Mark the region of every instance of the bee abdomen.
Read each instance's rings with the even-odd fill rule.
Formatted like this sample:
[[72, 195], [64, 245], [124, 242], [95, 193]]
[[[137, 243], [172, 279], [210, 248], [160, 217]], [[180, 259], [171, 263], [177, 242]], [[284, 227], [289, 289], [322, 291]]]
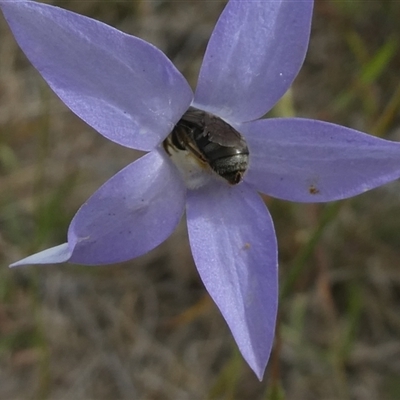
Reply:
[[230, 155], [223, 157], [219, 157], [209, 162], [210, 167], [219, 175], [226, 180], [231, 184], [238, 184], [242, 179], [243, 175], [247, 169], [248, 165], [248, 153], [246, 154], [242, 154]]

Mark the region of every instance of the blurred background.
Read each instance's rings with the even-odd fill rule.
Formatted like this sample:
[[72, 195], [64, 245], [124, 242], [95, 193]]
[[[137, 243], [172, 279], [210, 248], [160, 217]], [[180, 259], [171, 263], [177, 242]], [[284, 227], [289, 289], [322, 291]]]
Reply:
[[[19, 50], [2, 16], [0, 16], [0, 399], [181, 399], [394, 400], [400, 398], [400, 184], [396, 182], [349, 200], [327, 204], [296, 204], [264, 197], [274, 218], [279, 242], [281, 299], [275, 346], [262, 384], [241, 358], [222, 317], [206, 293], [192, 262], [184, 220], [170, 239], [147, 255], [123, 264], [101, 267], [64, 265], [8, 269], [9, 264], [36, 251], [64, 242], [69, 222], [81, 204], [108, 178], [141, 155], [104, 139], [74, 115], [55, 96]], [[316, 0], [310, 48], [303, 68], [290, 91], [270, 115], [311, 117], [342, 124], [383, 137], [400, 141], [400, 1]], [[226, 1], [110, 0], [51, 1], [56, 5], [99, 19], [161, 47], [194, 87], [207, 40]]]

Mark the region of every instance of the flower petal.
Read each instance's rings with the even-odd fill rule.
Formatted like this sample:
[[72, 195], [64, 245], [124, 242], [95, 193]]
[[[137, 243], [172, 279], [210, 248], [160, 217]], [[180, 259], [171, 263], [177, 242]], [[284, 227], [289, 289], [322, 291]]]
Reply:
[[192, 92], [187, 82], [163, 53], [152, 45], [140, 39], [123, 33], [98, 21], [49, 5], [28, 1], [12, 2], [0, 1], [0, 7], [18, 42], [25, 54], [64, 103], [75, 113], [92, 127], [111, 140], [125, 146], [142, 150], [151, 150], [167, 135], [190, 105], [192, 98]]
[[243, 356], [255, 373], [261, 379], [270, 354], [274, 336], [278, 297], [277, 266], [277, 247], [275, 234], [271, 218], [259, 195], [244, 183], [237, 186], [229, 186], [220, 182], [214, 182], [197, 190], [188, 192], [187, 209], [187, 219], [190, 243], [194, 259], [200, 275], [208, 292], [214, 300], [228, 324]]
[[351, 197], [396, 179], [400, 177], [400, 143], [385, 140], [348, 128], [326, 122], [296, 118], [260, 120], [244, 124], [239, 128], [246, 138], [250, 153], [250, 165], [244, 179], [259, 191], [275, 197], [293, 201], [308, 202], [323, 202]]
[[12, 267], [23, 265], [34, 264], [47, 264], [60, 263], [68, 261], [71, 256], [72, 252], [70, 247], [68, 243], [65, 243], [45, 250], [27, 257], [21, 260], [10, 265]]
[[231, 0], [220, 17], [209, 42], [201, 69], [194, 104], [200, 108], [213, 113], [232, 122], [240, 122], [252, 120], [260, 117], [269, 111], [290, 86], [302, 65], [308, 45], [313, 4], [312, 0], [293, 1], [279, 0], [250, 1], [246, 0]]
[[83, 205], [75, 216], [71, 223], [68, 234], [70, 258], [63, 257], [68, 250], [64, 247], [60, 248], [62, 254], [48, 257], [45, 251], [14, 264], [17, 265], [38, 263], [37, 264], [69, 261], [75, 263], [94, 265], [107, 264], [125, 261], [142, 255], [151, 250], [168, 238], [178, 224], [183, 213], [185, 201], [185, 187], [174, 165], [159, 152], [154, 151], [147, 154], [118, 173], [93, 194], [89, 200]]

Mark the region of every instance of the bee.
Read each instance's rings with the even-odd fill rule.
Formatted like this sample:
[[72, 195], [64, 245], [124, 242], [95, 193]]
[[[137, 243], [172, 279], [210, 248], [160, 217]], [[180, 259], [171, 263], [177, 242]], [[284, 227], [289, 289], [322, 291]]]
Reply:
[[246, 142], [240, 133], [227, 123], [220, 118], [210, 113], [192, 107], [191, 106], [178, 122], [163, 144], [165, 150], [170, 155], [169, 146], [176, 150], [190, 152], [197, 160], [200, 164], [207, 165], [216, 173], [232, 185], [240, 183], [244, 174], [248, 167], [249, 151]]

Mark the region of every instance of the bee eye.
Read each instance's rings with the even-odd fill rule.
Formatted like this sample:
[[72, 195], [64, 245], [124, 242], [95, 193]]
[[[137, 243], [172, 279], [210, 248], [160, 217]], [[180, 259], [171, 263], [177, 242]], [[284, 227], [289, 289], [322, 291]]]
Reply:
[[172, 156], [172, 151], [177, 152], [183, 151], [191, 154], [202, 167], [206, 166], [228, 182], [233, 185], [240, 183], [248, 167], [249, 151], [245, 140], [242, 135], [231, 126], [220, 118], [212, 114], [190, 107], [173, 129], [171, 133], [164, 142], [163, 145], [168, 155]]

